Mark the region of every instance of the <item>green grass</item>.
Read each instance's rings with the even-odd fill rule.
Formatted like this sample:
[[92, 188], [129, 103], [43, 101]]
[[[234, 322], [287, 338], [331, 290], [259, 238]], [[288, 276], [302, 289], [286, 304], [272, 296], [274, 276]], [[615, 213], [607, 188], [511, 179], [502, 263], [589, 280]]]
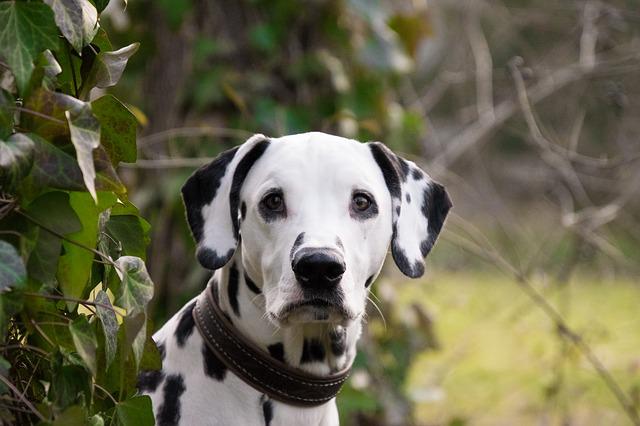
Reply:
[[[518, 425], [562, 424], [562, 419], [568, 418], [575, 425], [621, 425], [630, 424], [618, 403], [588, 362], [571, 345], [563, 348], [551, 322], [512, 281], [500, 274], [445, 273], [431, 270], [427, 281], [392, 283], [399, 292], [396, 307], [401, 313], [411, 302], [420, 301], [434, 317], [437, 335], [441, 345], [440, 351], [421, 353], [411, 366], [405, 390], [416, 400], [416, 416], [421, 424]], [[554, 306], [560, 306], [573, 329], [581, 334], [626, 393], [635, 388], [636, 399], [640, 390], [640, 284], [625, 280], [613, 282], [597, 282], [585, 276], [574, 280], [560, 292], [540, 282], [536, 284]], [[563, 377], [560, 387], [558, 381], [560, 369]]]

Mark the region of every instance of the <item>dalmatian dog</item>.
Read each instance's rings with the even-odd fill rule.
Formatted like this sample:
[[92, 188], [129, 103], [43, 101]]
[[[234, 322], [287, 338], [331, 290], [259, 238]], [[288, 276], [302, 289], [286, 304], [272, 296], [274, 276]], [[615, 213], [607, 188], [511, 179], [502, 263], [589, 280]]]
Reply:
[[[304, 371], [322, 376], [350, 367], [354, 359], [368, 292], [381, 269], [389, 247], [400, 271], [413, 279], [424, 275], [424, 259], [432, 248], [452, 204], [445, 189], [412, 162], [399, 157], [379, 142], [365, 143], [317, 132], [313, 132], [274, 138], [256, 134], [241, 145], [222, 154], [190, 176], [182, 190], [188, 221], [197, 245], [197, 258], [204, 267], [215, 271], [209, 284], [216, 287], [219, 307], [239, 332], [263, 350], [265, 354]], [[139, 390], [151, 397], [157, 425], [339, 425], [335, 398], [316, 407], [299, 407], [274, 400], [241, 380], [205, 345], [192, 316], [195, 298], [180, 310], [153, 336], [163, 356], [163, 370], [144, 372], [139, 378]]]

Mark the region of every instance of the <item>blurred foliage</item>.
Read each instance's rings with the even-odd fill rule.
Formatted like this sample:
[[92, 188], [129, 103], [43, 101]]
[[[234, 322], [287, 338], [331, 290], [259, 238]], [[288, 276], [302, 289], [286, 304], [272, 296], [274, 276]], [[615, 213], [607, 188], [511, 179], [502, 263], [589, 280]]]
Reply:
[[114, 170], [120, 162], [136, 162], [136, 118], [124, 104], [109, 94], [89, 100], [91, 89], [115, 86], [137, 44], [115, 51], [97, 17], [107, 3], [83, 1], [0, 2], [0, 69], [2, 73], [0, 98], [0, 424], [105, 425], [153, 425], [150, 397], [137, 395], [136, 380], [138, 369], [160, 369], [162, 360], [151, 336], [146, 307], [153, 294], [153, 284], [144, 264], [150, 227], [127, 197], [127, 191]]

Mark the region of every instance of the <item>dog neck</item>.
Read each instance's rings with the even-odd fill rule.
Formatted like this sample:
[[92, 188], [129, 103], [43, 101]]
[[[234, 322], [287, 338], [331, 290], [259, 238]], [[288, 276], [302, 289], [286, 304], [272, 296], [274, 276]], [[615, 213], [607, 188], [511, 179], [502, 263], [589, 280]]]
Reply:
[[238, 252], [229, 263], [214, 273], [211, 284], [217, 286], [219, 303], [222, 310], [241, 333], [267, 352], [273, 357], [290, 365], [320, 376], [332, 374], [352, 365], [356, 352], [356, 344], [361, 332], [361, 323], [358, 319], [345, 327], [336, 324], [322, 323], [297, 324], [281, 328], [272, 323], [267, 317], [265, 306], [265, 298], [259, 286], [246, 276], [243, 270], [240, 254]]

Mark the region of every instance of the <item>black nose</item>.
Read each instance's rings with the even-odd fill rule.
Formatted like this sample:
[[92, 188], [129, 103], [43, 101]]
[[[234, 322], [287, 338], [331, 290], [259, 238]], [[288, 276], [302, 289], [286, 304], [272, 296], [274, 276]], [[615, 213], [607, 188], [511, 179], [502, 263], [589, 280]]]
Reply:
[[346, 269], [345, 264], [340, 255], [331, 249], [305, 249], [300, 250], [295, 256], [292, 262], [292, 267], [296, 277], [303, 287], [324, 286], [334, 286], [339, 282]]

